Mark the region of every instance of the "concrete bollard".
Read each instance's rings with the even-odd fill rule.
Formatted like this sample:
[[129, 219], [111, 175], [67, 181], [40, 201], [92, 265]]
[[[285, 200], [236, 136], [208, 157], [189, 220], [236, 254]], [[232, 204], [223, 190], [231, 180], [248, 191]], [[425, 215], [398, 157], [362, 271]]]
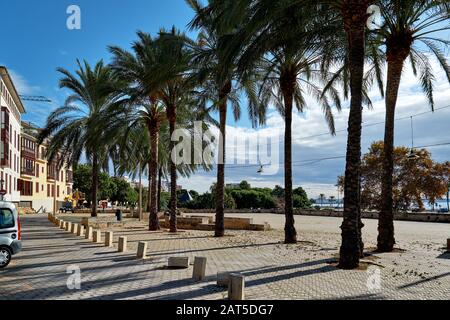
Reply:
[[99, 230], [93, 230], [93, 242], [95, 243], [99, 243], [103, 242], [101, 240], [101, 231]]
[[60, 227], [60, 228], [64, 230], [66, 228], [66, 224], [67, 222], [66, 221], [62, 221], [62, 223]]
[[84, 226], [80, 224], [78, 228], [77, 235], [78, 236], [82, 237], [83, 235], [84, 237]]
[[76, 234], [77, 234], [78, 230], [78, 224], [74, 223], [72, 225], [71, 233]]
[[217, 286], [222, 287], [228, 287], [229, 283], [230, 274], [232, 273], [228, 272], [223, 272], [221, 273], [217, 273]]
[[229, 280], [228, 291], [228, 299], [231, 300], [245, 300], [245, 292], [244, 294], [245, 286], [245, 277], [241, 274], [230, 274]]
[[92, 240], [93, 236], [93, 227], [89, 226], [88, 226], [85, 233], [85, 239], [90, 240]]
[[205, 278], [206, 272], [206, 268], [207, 258], [205, 257], [195, 257], [194, 262], [193, 275], [193, 279], [196, 281], [201, 281]]
[[108, 247], [112, 247], [113, 245], [113, 232], [111, 231], [107, 231], [105, 234], [105, 246]]
[[62, 230], [63, 226], [64, 221], [63, 220], [59, 220], [59, 226]]
[[65, 230], [69, 232], [70, 232], [72, 227], [72, 223], [71, 222], [67, 222], [66, 225], [66, 226]]
[[121, 236], [120, 238], [119, 236], [118, 245], [118, 251], [121, 252], [127, 252], [127, 237], [123, 236]]
[[189, 257], [169, 257], [168, 262], [168, 267], [171, 268], [188, 268], [189, 266]]
[[148, 244], [147, 242], [140, 242], [138, 243], [137, 254], [137, 258], [140, 259], [145, 259], [146, 257], [147, 252]]

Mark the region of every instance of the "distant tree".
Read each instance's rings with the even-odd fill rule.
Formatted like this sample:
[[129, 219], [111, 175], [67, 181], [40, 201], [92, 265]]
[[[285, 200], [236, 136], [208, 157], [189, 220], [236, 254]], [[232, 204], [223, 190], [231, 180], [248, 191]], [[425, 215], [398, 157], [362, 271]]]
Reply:
[[278, 185], [276, 186], [275, 187], [272, 192], [272, 195], [278, 198], [284, 198], [285, 194], [285, 189]]
[[240, 189], [244, 190], [248, 190], [251, 189], [251, 185], [246, 181], [245, 180], [243, 181], [239, 184]]
[[[426, 198], [430, 203], [434, 203], [439, 199], [445, 196], [450, 178], [450, 162], [438, 163], [433, 161], [429, 152], [425, 150], [416, 150], [417, 159], [410, 160], [408, 157], [410, 149], [406, 147], [395, 147], [394, 152], [393, 193], [393, 211], [405, 211], [411, 208], [412, 205], [417, 205], [420, 209], [424, 210], [424, 204], [422, 199]], [[364, 208], [380, 210], [381, 200], [382, 179], [384, 152], [383, 142], [375, 142], [371, 147], [368, 154], [363, 157], [362, 167], [361, 196], [362, 207]], [[341, 176], [339, 179], [339, 186], [343, 185], [344, 180]]]

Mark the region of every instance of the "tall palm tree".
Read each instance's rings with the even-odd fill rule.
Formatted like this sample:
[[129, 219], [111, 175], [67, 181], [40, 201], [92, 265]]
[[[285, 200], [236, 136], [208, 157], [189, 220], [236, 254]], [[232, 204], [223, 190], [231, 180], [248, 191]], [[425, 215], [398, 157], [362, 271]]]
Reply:
[[378, 250], [382, 252], [392, 252], [395, 242], [393, 215], [393, 171], [394, 161], [393, 157], [395, 122], [395, 113], [401, 79], [405, 64], [408, 56], [415, 75], [419, 76], [422, 88], [432, 109], [434, 109], [433, 88], [434, 77], [429, 55], [425, 54], [426, 50], [434, 56], [446, 74], [448, 80], [450, 83], [450, 68], [442, 48], [450, 45], [450, 41], [443, 39], [439, 32], [450, 30], [449, 22], [450, 18], [449, 4], [444, 5], [444, 1], [422, 0], [424, 1], [396, 0], [394, 1], [380, 1], [381, 10], [384, 23], [380, 29], [376, 30], [376, 34], [386, 48], [387, 64], [386, 107], [386, 119], [385, 128], [381, 210], [379, 218]]
[[57, 159], [59, 168], [63, 163], [76, 164], [84, 152], [87, 158], [92, 164], [92, 216], [97, 217], [97, 206], [98, 178], [100, 167], [105, 161], [108, 156], [108, 151], [114, 136], [114, 131], [104, 122], [105, 114], [110, 107], [119, 101], [121, 95], [117, 94], [123, 86], [109, 66], [105, 66], [101, 60], [93, 69], [85, 60], [84, 64], [77, 60], [78, 69], [75, 75], [62, 68], [57, 69], [63, 76], [58, 83], [60, 88], [69, 90], [70, 94], [66, 100], [65, 105], [52, 112], [48, 118], [45, 127], [41, 132], [38, 139], [39, 144], [50, 137], [47, 155], [49, 161]]
[[[183, 34], [182, 34], [173, 27], [169, 33], [164, 30], [160, 30], [160, 36], [159, 40], [164, 48], [165, 55], [165, 61], [170, 67], [174, 69], [174, 77], [168, 81], [161, 89], [159, 93], [159, 97], [166, 111], [167, 119], [169, 123], [169, 138], [175, 133], [177, 118], [177, 112], [179, 108], [190, 107], [191, 98], [193, 89], [193, 84], [191, 80], [188, 76], [191, 66], [191, 61], [192, 55], [187, 44], [194, 44]], [[177, 233], [177, 166], [173, 158], [170, 162], [170, 203], [169, 207], [170, 217], [170, 232]], [[169, 155], [173, 149], [174, 151], [175, 143], [171, 138], [169, 141]]]
[[[151, 187], [149, 191], [151, 193], [150, 204], [150, 208], [149, 231], [155, 231], [160, 229], [157, 208], [157, 187], [159, 134], [161, 122], [165, 120], [165, 110], [159, 99], [160, 90], [165, 84], [177, 74], [173, 68], [163, 68], [161, 62], [166, 60], [164, 48], [161, 43], [153, 39], [149, 34], [139, 31], [138, 34], [138, 40], [132, 46], [133, 54], [125, 50], [115, 46], [108, 47], [113, 55], [112, 66], [122, 80], [129, 84], [128, 93], [129, 99], [129, 106], [134, 106], [134, 120], [140, 119], [144, 121], [150, 136], [150, 148], [149, 179]], [[124, 113], [130, 112], [125, 108]]]
[[[262, 103], [266, 108], [269, 101], [273, 101], [276, 107], [285, 120], [285, 129], [284, 138], [285, 148], [284, 152], [285, 164], [285, 243], [297, 243], [293, 207], [292, 154], [292, 118], [293, 106], [302, 113], [306, 107], [306, 95], [308, 94], [315, 98], [322, 106], [331, 134], [335, 134], [334, 121], [329, 97], [339, 111], [341, 107], [339, 94], [332, 85], [327, 88], [329, 95], [325, 94], [318, 86], [318, 82], [329, 78], [332, 74], [320, 68], [324, 60], [329, 59], [328, 52], [324, 51], [321, 42], [315, 39], [315, 35], [309, 32], [315, 22], [310, 17], [308, 11], [292, 10], [292, 8], [279, 10], [280, 17], [269, 22], [269, 31], [265, 34], [259, 34], [243, 55], [241, 62], [241, 67], [244, 60], [248, 60], [255, 45], [265, 47], [270, 50], [263, 58], [258, 70], [263, 80], [259, 91]], [[255, 61], [256, 56], [250, 59]]]
[[[340, 268], [351, 269], [358, 267], [363, 245], [361, 236], [360, 183], [361, 149], [362, 105], [364, 98], [363, 90], [366, 31], [366, 26], [369, 15], [368, 8], [372, 1], [368, 0], [324, 0], [312, 2], [307, 0], [299, 0], [283, 1], [279, 10], [258, 10], [259, 7], [272, 9], [275, 2], [263, 0], [246, 0], [234, 1], [232, 6], [226, 6], [224, 11], [224, 1], [216, 0], [210, 0], [210, 5], [204, 16], [210, 15], [216, 11], [220, 27], [233, 30], [239, 27], [239, 23], [248, 18], [242, 9], [251, 8], [246, 12], [263, 12], [264, 14], [254, 15], [253, 29], [265, 31], [265, 21], [269, 18], [278, 17], [283, 6], [288, 9], [309, 10], [312, 18], [322, 19], [324, 26], [336, 26], [336, 31], [343, 29], [346, 35], [347, 45], [340, 44], [333, 40], [333, 35], [330, 42], [346, 50], [345, 55], [348, 62], [351, 94], [350, 111], [348, 126], [348, 136], [346, 160], [346, 178], [344, 208], [344, 220], [342, 226], [342, 243], [340, 251]], [[324, 37], [324, 44], [328, 43], [329, 37]], [[317, 32], [316, 28], [311, 32]], [[260, 50], [266, 50], [263, 46]]]
[[230, 103], [236, 120], [240, 118], [239, 91], [244, 90], [250, 99], [253, 95], [253, 89], [251, 86], [251, 81], [245, 82], [241, 82], [235, 81], [237, 77], [235, 61], [227, 59], [226, 45], [229, 40], [233, 38], [236, 32], [224, 32], [214, 26], [214, 20], [218, 18], [210, 11], [208, 7], [204, 7], [196, 0], [187, 0], [187, 2], [194, 11], [196, 15], [190, 24], [191, 29], [200, 29], [198, 40], [199, 45], [195, 47], [194, 57], [193, 61], [196, 67], [196, 71], [199, 80], [205, 90], [208, 91], [207, 96], [212, 98], [214, 107], [219, 111], [219, 129], [220, 133], [219, 140], [219, 148], [217, 170], [216, 207], [215, 237], [223, 237], [225, 232], [224, 221], [225, 173], [226, 126], [227, 122], [228, 104]]

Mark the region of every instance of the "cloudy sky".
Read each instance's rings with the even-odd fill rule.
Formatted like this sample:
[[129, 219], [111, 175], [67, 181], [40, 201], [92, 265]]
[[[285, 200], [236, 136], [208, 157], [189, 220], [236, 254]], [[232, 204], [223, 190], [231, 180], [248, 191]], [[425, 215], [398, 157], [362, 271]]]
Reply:
[[[58, 89], [58, 75], [55, 68], [62, 67], [74, 71], [76, 59], [85, 59], [93, 64], [99, 59], [110, 60], [105, 46], [113, 44], [128, 47], [135, 38], [135, 31], [142, 30], [155, 34], [161, 26], [168, 28], [173, 25], [183, 30], [192, 17], [192, 13], [183, 0], [150, 1], [146, 0], [131, 0], [126, 2], [115, 0], [77, 1], [55, 0], [28, 1], [20, 0], [2, 3], [2, 11], [9, 13], [2, 16], [0, 63], [9, 69], [21, 94], [28, 95], [43, 95], [53, 100], [51, 104], [25, 102], [27, 113], [23, 119], [42, 126], [50, 112], [63, 103], [67, 93]], [[343, 174], [348, 113], [347, 104], [341, 113], [335, 111], [335, 121], [338, 132], [334, 137], [330, 135], [320, 107], [310, 99], [308, 109], [302, 114], [294, 114], [293, 137], [294, 184], [303, 186], [312, 198], [323, 192], [328, 196], [337, 196], [335, 185], [337, 176]], [[410, 116], [414, 116], [415, 146], [425, 146], [450, 142], [450, 106], [450, 85], [436, 63], [435, 72], [435, 90], [436, 112], [432, 113], [409, 67], [404, 73], [398, 103], [396, 129], [396, 145], [411, 146]], [[282, 163], [283, 120], [274, 109], [270, 111], [266, 126], [253, 130], [246, 116], [245, 101], [242, 107], [243, 118], [236, 122], [229, 115], [228, 132], [229, 156], [235, 153], [233, 147], [234, 141], [248, 141], [252, 147], [259, 136], [262, 145], [267, 145], [269, 137], [279, 142], [280, 157], [275, 163]], [[268, 175], [270, 169], [266, 167], [264, 176], [258, 173], [258, 165], [242, 162], [242, 153], [237, 151], [239, 162], [230, 162], [226, 169], [227, 183], [235, 183], [245, 179], [255, 186], [272, 187], [277, 184], [283, 185], [283, 168], [276, 170], [274, 174]], [[373, 141], [382, 140], [384, 132], [384, 102], [374, 90], [371, 95], [374, 102], [373, 110], [364, 109], [363, 148], [364, 153]], [[201, 172], [180, 182], [185, 188], [206, 191], [215, 180], [216, 170], [207, 173]], [[67, 15], [66, 10], [72, 3], [81, 7], [82, 30], [68, 30], [66, 26]], [[450, 145], [429, 148], [436, 161], [450, 160]], [[336, 158], [331, 160], [309, 161], [323, 158]], [[450, 40], [450, 34], [444, 34], [445, 39]]]

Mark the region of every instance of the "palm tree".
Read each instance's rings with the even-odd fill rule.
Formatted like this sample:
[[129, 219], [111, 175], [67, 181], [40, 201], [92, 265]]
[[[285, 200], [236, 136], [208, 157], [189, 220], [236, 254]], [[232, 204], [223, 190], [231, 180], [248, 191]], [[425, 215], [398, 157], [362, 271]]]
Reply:
[[[297, 243], [297, 233], [295, 229], [292, 188], [292, 114], [294, 105], [298, 111], [302, 112], [306, 109], [305, 95], [310, 94], [322, 105], [331, 133], [335, 135], [334, 121], [328, 97], [319, 88], [316, 83], [320, 79], [325, 79], [329, 76], [328, 72], [321, 70], [320, 65], [325, 56], [321, 46], [307, 30], [311, 21], [304, 13], [295, 10], [293, 14], [284, 9], [280, 14], [280, 18], [273, 21], [270, 27], [271, 31], [264, 35], [259, 35], [244, 53], [241, 62], [241, 67], [245, 60], [258, 61], [258, 58], [262, 60], [256, 68], [262, 80], [259, 92], [259, 96], [263, 106], [257, 109], [266, 109], [269, 102], [273, 102], [285, 121], [284, 143], [285, 189], [285, 243]], [[256, 45], [272, 49], [262, 58], [254, 56], [251, 52]], [[340, 110], [341, 106], [339, 96], [331, 85], [328, 89], [336, 106]]]
[[385, 128], [381, 210], [379, 218], [378, 250], [382, 252], [392, 252], [395, 242], [393, 216], [393, 162], [395, 112], [400, 84], [405, 62], [409, 58], [415, 75], [419, 76], [421, 85], [432, 109], [434, 109], [433, 88], [434, 76], [429, 57], [423, 52], [428, 49], [440, 64], [450, 83], [450, 67], [440, 45], [448, 46], [450, 42], [436, 33], [450, 29], [448, 22], [450, 18], [449, 4], [444, 5], [442, 1], [432, 1], [428, 0], [420, 1], [398, 0], [395, 1], [379, 1], [384, 22], [381, 28], [376, 30], [376, 34], [386, 48], [387, 64], [386, 109], [386, 119]]
[[217, 169], [216, 206], [215, 237], [223, 237], [225, 232], [224, 223], [225, 171], [226, 128], [228, 107], [229, 102], [233, 110], [235, 120], [240, 119], [239, 91], [244, 90], [248, 97], [253, 97], [252, 90], [251, 81], [245, 82], [236, 82], [236, 62], [227, 58], [226, 44], [233, 36], [236, 32], [223, 32], [214, 26], [216, 17], [210, 12], [208, 7], [204, 7], [196, 0], [187, 0], [187, 2], [194, 11], [196, 15], [190, 24], [191, 29], [200, 29], [198, 40], [199, 45], [194, 48], [194, 62], [198, 79], [204, 89], [204, 93], [208, 98], [212, 99], [214, 107], [219, 110], [219, 129], [220, 133], [219, 140], [219, 149]]
[[63, 75], [59, 82], [60, 88], [68, 89], [70, 93], [63, 106], [57, 109], [48, 117], [46, 125], [40, 134], [38, 140], [39, 145], [49, 137], [50, 141], [47, 153], [49, 161], [57, 159], [59, 168], [63, 163], [74, 164], [78, 162], [83, 152], [92, 164], [92, 216], [97, 217], [97, 204], [98, 178], [100, 167], [108, 157], [108, 151], [114, 136], [114, 131], [104, 122], [105, 114], [110, 107], [119, 101], [122, 84], [113, 73], [111, 68], [104, 65], [102, 61], [98, 62], [93, 69], [85, 60], [84, 64], [77, 60], [78, 69], [74, 75], [61, 67], [56, 70]]
[[[128, 98], [129, 106], [134, 106], [134, 110], [131, 117], [135, 121], [144, 121], [150, 136], [149, 182], [151, 186], [149, 189], [150, 197], [150, 208], [149, 231], [155, 231], [160, 229], [158, 218], [157, 205], [158, 150], [159, 140], [159, 133], [162, 121], [164, 121], [166, 112], [159, 99], [160, 90], [166, 83], [177, 75], [175, 68], [164, 68], [168, 66], [160, 62], [166, 59], [164, 47], [161, 43], [155, 40], [148, 34], [140, 31], [138, 34], [138, 39], [133, 45], [133, 54], [125, 50], [114, 46], [109, 47], [110, 51], [113, 55], [113, 59], [112, 66], [119, 76], [122, 79], [129, 84], [128, 92], [129, 100]], [[123, 114], [129, 113], [126, 105]]]
[[[173, 137], [172, 136], [176, 128], [177, 116], [177, 112], [179, 108], [190, 107], [189, 103], [192, 102], [193, 83], [188, 76], [192, 55], [186, 43], [193, 44], [185, 35], [180, 33], [173, 27], [169, 33], [161, 29], [159, 40], [164, 48], [166, 62], [174, 69], [174, 77], [168, 81], [161, 89], [159, 95], [161, 102], [165, 108], [167, 119], [169, 123], [169, 137]], [[170, 203], [169, 207], [170, 217], [170, 232], [174, 233], [177, 232], [177, 166], [173, 158], [170, 162]], [[171, 139], [169, 141], [169, 155], [175, 146], [175, 142]], [[160, 173], [163, 173], [161, 168]]]

